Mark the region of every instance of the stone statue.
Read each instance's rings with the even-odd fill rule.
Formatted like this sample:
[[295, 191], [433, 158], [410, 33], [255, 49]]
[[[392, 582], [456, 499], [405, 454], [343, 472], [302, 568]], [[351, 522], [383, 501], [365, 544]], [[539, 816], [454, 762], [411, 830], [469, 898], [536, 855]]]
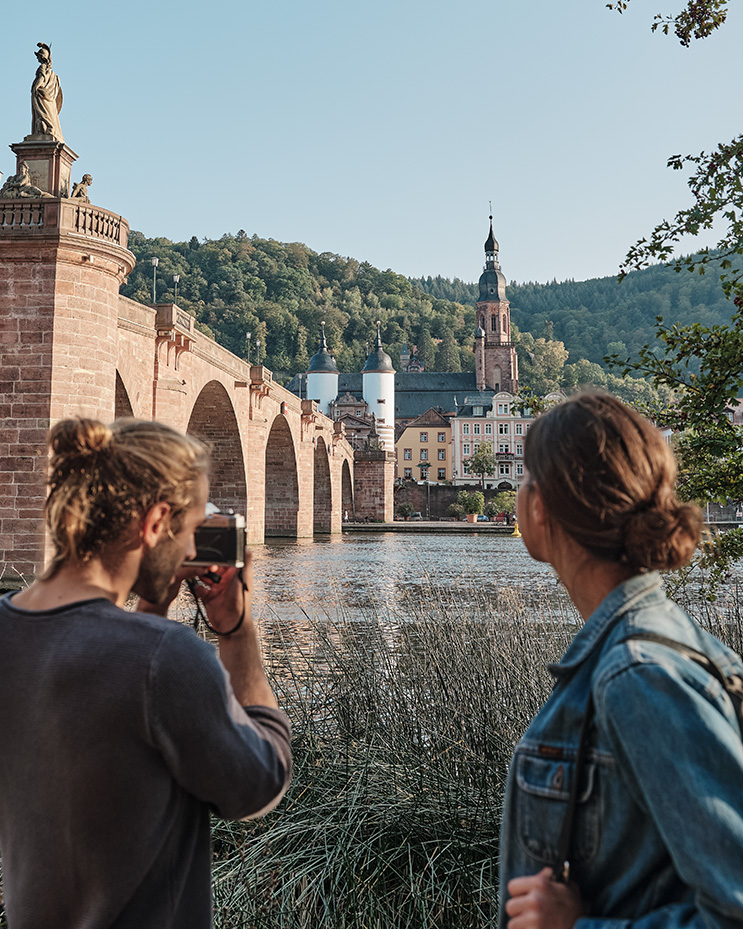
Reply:
[[49, 197], [52, 195], [43, 191], [31, 183], [29, 168], [25, 161], [21, 161], [18, 168], [18, 174], [9, 176], [0, 190], [0, 199], [18, 199]]
[[39, 64], [31, 90], [32, 126], [31, 137], [50, 136], [57, 141], [64, 142], [59, 119], [59, 115], [63, 102], [63, 97], [59, 79], [52, 69], [51, 48], [43, 43], [37, 43], [38, 50], [35, 54], [38, 60]]
[[87, 194], [87, 190], [90, 185], [92, 185], [92, 176], [88, 174], [84, 174], [80, 183], [73, 183], [71, 198], [81, 199], [84, 203], [90, 203], [90, 200]]

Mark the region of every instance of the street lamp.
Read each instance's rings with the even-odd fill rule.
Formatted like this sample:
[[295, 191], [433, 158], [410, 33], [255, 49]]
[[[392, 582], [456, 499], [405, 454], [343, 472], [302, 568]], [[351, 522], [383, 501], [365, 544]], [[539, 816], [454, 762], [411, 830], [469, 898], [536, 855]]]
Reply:
[[174, 289], [174, 304], [177, 304], [178, 286], [180, 279], [180, 275], [176, 274], [173, 275]]
[[247, 362], [249, 366], [251, 362], [250, 359], [251, 333], [249, 330], [246, 334], [246, 352]]
[[156, 303], [156, 276], [159, 259], [156, 257], [152, 257], [151, 261], [153, 268], [153, 305], [157, 304]]
[[428, 474], [428, 469], [432, 466], [430, 462], [426, 461], [418, 463], [418, 466], [421, 471], [421, 478], [426, 484], [426, 520], [430, 520], [430, 483], [427, 478]]
[[260, 364], [260, 352], [261, 340], [257, 338], [256, 343], [256, 362], [259, 366]]

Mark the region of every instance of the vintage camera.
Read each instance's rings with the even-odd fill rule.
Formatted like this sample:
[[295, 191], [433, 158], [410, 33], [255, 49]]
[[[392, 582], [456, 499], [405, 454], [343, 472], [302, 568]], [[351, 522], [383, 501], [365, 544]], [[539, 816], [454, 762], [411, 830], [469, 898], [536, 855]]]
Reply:
[[185, 563], [190, 566], [200, 566], [219, 565], [241, 567], [245, 565], [246, 523], [245, 518], [239, 514], [219, 512], [213, 505], [208, 504], [206, 520], [195, 531], [195, 540], [197, 552], [194, 560]]

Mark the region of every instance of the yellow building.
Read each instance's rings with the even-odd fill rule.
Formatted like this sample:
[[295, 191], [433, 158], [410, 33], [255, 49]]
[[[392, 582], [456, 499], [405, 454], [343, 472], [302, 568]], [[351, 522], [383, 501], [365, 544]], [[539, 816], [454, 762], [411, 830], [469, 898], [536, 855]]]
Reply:
[[450, 421], [438, 411], [431, 408], [416, 419], [406, 425], [396, 442], [396, 477], [404, 479], [423, 480], [443, 483], [452, 480], [452, 433]]

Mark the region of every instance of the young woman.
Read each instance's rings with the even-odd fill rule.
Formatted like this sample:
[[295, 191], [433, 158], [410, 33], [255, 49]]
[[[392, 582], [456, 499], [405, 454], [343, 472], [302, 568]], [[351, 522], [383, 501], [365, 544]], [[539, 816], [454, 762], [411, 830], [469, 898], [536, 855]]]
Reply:
[[[696, 506], [681, 504], [674, 495], [675, 466], [671, 452], [654, 426], [608, 395], [582, 395], [561, 404], [535, 421], [526, 439], [525, 456], [528, 478], [518, 494], [519, 526], [530, 555], [553, 566], [585, 622], [558, 665], [551, 667], [555, 688], [516, 748], [509, 775], [501, 837], [501, 926], [510, 929], [730, 929], [743, 926], [743, 744], [733, 703], [724, 687], [709, 670], [665, 642], [640, 637], [651, 634], [706, 654], [725, 675], [743, 672], [741, 659], [702, 629], [666, 597], [657, 571], [676, 568], [690, 559], [700, 536], [701, 514]], [[564, 838], [582, 726], [587, 717], [585, 749], [577, 780], [568, 849]], [[564, 855], [570, 863], [570, 876], [556, 880]]]

